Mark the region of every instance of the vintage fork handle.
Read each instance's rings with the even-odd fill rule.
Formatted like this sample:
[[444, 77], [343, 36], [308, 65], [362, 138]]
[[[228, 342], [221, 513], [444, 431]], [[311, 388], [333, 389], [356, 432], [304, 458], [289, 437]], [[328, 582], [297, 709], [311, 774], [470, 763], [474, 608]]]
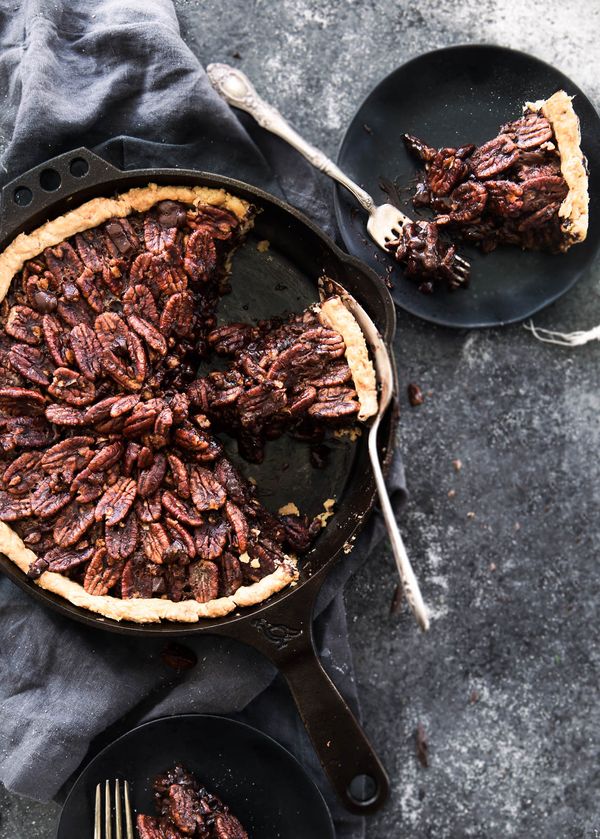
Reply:
[[353, 194], [365, 210], [370, 214], [375, 210], [375, 202], [371, 196], [342, 172], [336, 164], [321, 151], [305, 140], [293, 129], [276, 108], [265, 102], [258, 94], [247, 76], [238, 69], [225, 64], [214, 63], [207, 66], [207, 75], [214, 88], [229, 104], [250, 114], [261, 127], [278, 136], [292, 146], [310, 162], [313, 166], [339, 183]]
[[403, 589], [406, 599], [420, 627], [426, 632], [431, 624], [418, 582], [413, 570], [401, 536], [385, 483], [377, 447], [377, 433], [379, 425], [379, 418], [377, 418], [371, 427], [369, 433], [368, 448], [379, 497], [380, 504]]

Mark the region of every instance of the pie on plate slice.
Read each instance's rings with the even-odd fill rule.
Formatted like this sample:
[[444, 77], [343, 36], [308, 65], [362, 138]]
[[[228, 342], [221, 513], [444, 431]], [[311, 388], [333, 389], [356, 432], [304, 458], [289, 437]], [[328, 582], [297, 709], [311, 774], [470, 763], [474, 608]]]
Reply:
[[[19, 235], [0, 257], [0, 551], [40, 585], [81, 607], [116, 620], [192, 622], [258, 603], [298, 578], [296, 556], [308, 550], [322, 521], [268, 511], [225, 453], [215, 429], [237, 436], [244, 453], [258, 460], [266, 439], [304, 424], [312, 427], [348, 425], [373, 414], [377, 406], [375, 378], [362, 333], [336, 298], [284, 320], [216, 328], [218, 301], [227, 288], [230, 258], [252, 223], [253, 207], [222, 190], [149, 185], [112, 198], [95, 199], [28, 234]], [[218, 351], [231, 356], [228, 369], [197, 378], [198, 363], [208, 363]]]
[[[390, 244], [390, 249], [405, 268], [407, 275], [416, 278], [423, 292], [432, 292], [435, 283], [444, 282], [452, 289], [458, 286], [451, 270], [456, 250], [454, 241], [458, 239], [475, 244], [487, 253], [500, 245], [511, 244], [526, 249], [560, 253], [585, 240], [588, 228], [588, 186], [587, 163], [581, 150], [579, 121], [570, 98], [562, 89], [548, 99], [526, 104], [521, 117], [503, 125], [496, 137], [478, 147], [473, 144], [436, 149], [414, 135], [404, 135], [405, 144], [424, 166], [413, 197], [414, 208], [431, 210], [435, 215], [432, 221], [421, 220], [405, 225], [398, 240]], [[439, 234], [447, 233], [449, 241]]]

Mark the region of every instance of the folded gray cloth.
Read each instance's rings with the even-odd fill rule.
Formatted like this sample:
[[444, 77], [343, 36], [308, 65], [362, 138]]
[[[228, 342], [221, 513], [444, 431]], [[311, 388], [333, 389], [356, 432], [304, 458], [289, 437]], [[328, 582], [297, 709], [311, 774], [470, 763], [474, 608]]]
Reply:
[[[123, 168], [157, 165], [198, 168], [239, 178], [283, 196], [324, 226], [330, 226], [332, 215], [324, 185], [304, 159], [258, 129], [247, 126], [214, 93], [200, 64], [181, 39], [171, 0], [100, 0], [92, 4], [84, 0], [25, 0], [20, 4], [0, 2], [0, 84], [5, 93], [0, 119], [1, 183], [54, 155], [81, 145], [93, 147]], [[196, 652], [200, 665], [176, 679], [159, 657], [165, 641], [131, 639], [85, 628], [42, 608], [4, 578], [0, 580], [0, 780], [11, 790], [43, 801], [60, 795], [83, 760], [105, 741], [136, 722], [167, 714], [192, 711], [236, 714], [271, 733], [301, 759], [327, 797], [336, 819], [339, 838], [356, 839], [364, 835], [363, 821], [344, 814], [334, 800], [292, 704], [272, 666], [256, 652], [226, 638], [201, 637], [185, 641]], [[333, 570], [320, 596], [317, 632], [324, 662], [333, 666], [336, 684], [354, 706], [356, 699], [341, 590], [345, 582], [381, 537], [381, 524], [374, 518], [349, 558]], [[404, 490], [400, 460], [395, 462], [389, 482], [398, 499]]]

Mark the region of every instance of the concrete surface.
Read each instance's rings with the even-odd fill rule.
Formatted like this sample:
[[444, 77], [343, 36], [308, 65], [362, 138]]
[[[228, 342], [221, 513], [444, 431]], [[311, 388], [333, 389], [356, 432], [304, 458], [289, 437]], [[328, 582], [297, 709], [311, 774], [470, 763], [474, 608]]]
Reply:
[[[589, 839], [600, 836], [600, 752], [598, 580], [597, 576], [599, 487], [599, 344], [572, 351], [537, 344], [521, 326], [483, 332], [454, 332], [432, 327], [400, 313], [398, 339], [403, 415], [401, 433], [412, 495], [402, 528], [434, 615], [430, 636], [420, 637], [405, 610], [390, 616], [394, 569], [388, 551], [383, 549], [354, 579], [346, 595], [366, 727], [394, 779], [390, 806], [368, 822], [368, 839], [505, 839]], [[283, 112], [291, 116], [307, 137], [334, 154], [351, 115], [373, 84], [404, 60], [433, 47], [466, 42], [495, 42], [529, 51], [561, 68], [600, 106], [600, 6], [593, 0], [547, 0], [543, 3], [519, 3], [514, 0], [328, 2], [324, 0], [230, 0], [176, 0], [184, 37], [201, 60], [236, 61]], [[536, 318], [540, 326], [574, 329], [600, 324], [600, 263], [565, 299]], [[51, 839], [58, 808], [32, 804], [1, 792], [0, 839]], [[415, 731], [421, 721], [429, 741], [429, 769], [416, 760]], [[407, 382], [417, 382], [428, 395], [422, 407], [410, 408], [404, 394]]]

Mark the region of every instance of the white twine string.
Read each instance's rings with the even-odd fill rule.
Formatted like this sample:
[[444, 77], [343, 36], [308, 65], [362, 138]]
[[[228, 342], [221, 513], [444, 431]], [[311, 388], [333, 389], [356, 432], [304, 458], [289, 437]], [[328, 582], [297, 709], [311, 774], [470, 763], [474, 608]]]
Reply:
[[593, 340], [600, 340], [600, 325], [590, 330], [584, 331], [577, 331], [570, 333], [564, 333], [535, 327], [532, 321], [524, 325], [533, 335], [537, 339], [543, 342], [561, 346], [570, 347], [581, 346]]

